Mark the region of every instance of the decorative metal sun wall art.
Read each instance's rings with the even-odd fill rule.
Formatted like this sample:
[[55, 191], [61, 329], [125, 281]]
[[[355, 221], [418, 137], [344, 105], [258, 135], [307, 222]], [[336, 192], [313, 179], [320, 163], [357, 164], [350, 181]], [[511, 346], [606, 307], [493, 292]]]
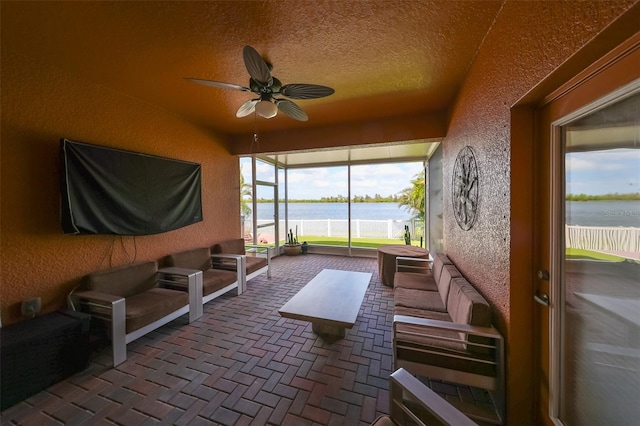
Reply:
[[452, 182], [452, 199], [454, 216], [459, 226], [464, 230], [470, 230], [476, 222], [479, 197], [479, 181], [477, 164], [473, 150], [470, 146], [467, 146], [458, 153], [453, 171]]

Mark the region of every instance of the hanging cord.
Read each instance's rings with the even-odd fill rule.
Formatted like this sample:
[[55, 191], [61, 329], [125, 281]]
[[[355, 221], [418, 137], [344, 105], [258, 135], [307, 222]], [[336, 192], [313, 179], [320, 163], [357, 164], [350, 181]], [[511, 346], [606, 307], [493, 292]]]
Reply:
[[[115, 236], [111, 236], [109, 247], [103, 256], [98, 265], [98, 269], [101, 269], [108, 257], [109, 261], [108, 267], [112, 265], [113, 254], [115, 243]], [[72, 311], [76, 311], [76, 308], [72, 298], [73, 294], [83, 282], [80, 282], [68, 293], [67, 298], [67, 305]]]
[[134, 252], [133, 262], [135, 262], [137, 259], [137, 241], [136, 236], [133, 236]]
[[137, 255], [137, 245], [136, 238], [137, 237], [133, 236], [133, 258], [127, 249], [124, 242], [124, 236], [121, 235], [120, 238], [121, 246], [129, 261], [129, 263], [133, 263], [136, 261]]
[[258, 115], [255, 111], [254, 114], [254, 131], [253, 138], [251, 144], [250, 150], [249, 154], [253, 154], [253, 150], [254, 144], [255, 143], [257, 148], [259, 143], [258, 132]]
[[68, 293], [67, 298], [67, 305], [72, 311], [76, 311], [76, 308], [73, 302], [72, 297], [73, 292], [81, 285], [79, 284], [78, 284]]
[[115, 243], [115, 236], [112, 236], [111, 239], [109, 247], [107, 251], [99, 263], [98, 268], [100, 269], [103, 265], [106, 259], [109, 258], [109, 260], [108, 267], [112, 266], [113, 255]]

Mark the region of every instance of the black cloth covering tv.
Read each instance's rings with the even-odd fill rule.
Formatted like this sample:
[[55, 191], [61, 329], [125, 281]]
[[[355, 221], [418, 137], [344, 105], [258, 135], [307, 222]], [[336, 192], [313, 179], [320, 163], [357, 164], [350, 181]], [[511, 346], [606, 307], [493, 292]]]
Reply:
[[62, 139], [61, 144], [61, 225], [64, 232], [71, 234], [95, 234], [146, 235], [166, 232], [202, 221], [201, 188], [201, 164], [99, 146]]

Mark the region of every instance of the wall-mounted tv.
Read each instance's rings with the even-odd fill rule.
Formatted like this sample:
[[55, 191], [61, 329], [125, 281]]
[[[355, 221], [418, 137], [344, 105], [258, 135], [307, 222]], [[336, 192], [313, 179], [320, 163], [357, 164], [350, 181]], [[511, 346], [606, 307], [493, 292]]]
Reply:
[[169, 231], [202, 221], [201, 184], [201, 168], [200, 164], [62, 139], [60, 143], [61, 153], [61, 225], [65, 234], [79, 234], [151, 235]]

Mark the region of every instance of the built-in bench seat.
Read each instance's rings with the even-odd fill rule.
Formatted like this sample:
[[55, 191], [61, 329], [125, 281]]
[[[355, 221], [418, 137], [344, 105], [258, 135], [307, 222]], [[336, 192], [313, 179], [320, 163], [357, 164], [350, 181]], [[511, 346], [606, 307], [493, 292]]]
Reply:
[[202, 273], [196, 270], [173, 268], [165, 271], [159, 270], [157, 261], [148, 261], [103, 270], [92, 273], [82, 278], [79, 288], [71, 292], [69, 296], [70, 305], [75, 310], [79, 310], [89, 313], [92, 317], [105, 322], [109, 325], [109, 336], [111, 340], [114, 367], [127, 360], [126, 345], [131, 342], [181, 316], [188, 313], [190, 323], [202, 316]]
[[462, 274], [444, 253], [435, 253], [433, 260], [399, 257], [394, 278], [394, 306], [393, 337], [394, 369], [404, 368], [413, 374], [486, 389], [493, 395], [497, 412], [484, 415], [468, 414], [478, 420], [501, 423], [503, 418], [504, 400], [504, 353], [502, 336], [492, 325], [492, 317], [490, 305]]
[[244, 260], [244, 274], [242, 282], [243, 287], [242, 291], [246, 291], [246, 282], [261, 274], [266, 273], [269, 279], [271, 276], [271, 261], [274, 250], [271, 246], [250, 244], [241, 238], [222, 241], [214, 244], [211, 248], [211, 252], [214, 261], [213, 266], [217, 269], [235, 269], [235, 261], [223, 258], [225, 255], [238, 256], [242, 256]]
[[[241, 256], [230, 256], [212, 255], [208, 247], [198, 248], [171, 254], [165, 257], [166, 266], [193, 269], [202, 271], [203, 293], [202, 299], [204, 304], [234, 289], [237, 289], [237, 294], [241, 294], [244, 287], [242, 283], [245, 267], [244, 258]], [[213, 265], [223, 258], [228, 264], [231, 269], [222, 269], [214, 268]]]

